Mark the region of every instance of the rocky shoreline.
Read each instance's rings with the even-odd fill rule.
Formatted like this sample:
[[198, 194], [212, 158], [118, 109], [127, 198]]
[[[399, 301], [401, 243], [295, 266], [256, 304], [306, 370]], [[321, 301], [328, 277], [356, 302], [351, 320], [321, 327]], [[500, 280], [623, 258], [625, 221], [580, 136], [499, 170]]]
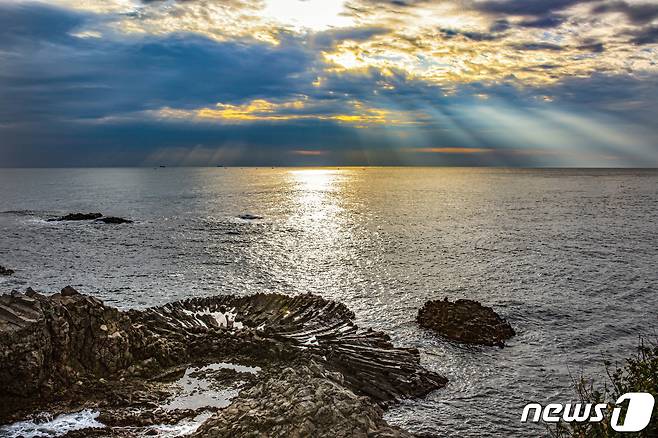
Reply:
[[406, 437], [410, 434], [383, 421], [383, 406], [407, 397], [419, 397], [446, 385], [446, 379], [421, 367], [418, 350], [394, 347], [385, 333], [361, 329], [353, 323], [354, 315], [345, 305], [311, 295], [295, 296], [259, 294], [246, 297], [226, 296], [195, 298], [140, 311], [134, 310], [123, 312], [68, 287], [50, 297], [31, 290], [0, 296], [0, 386], [6, 389], [0, 395], [0, 425], [32, 417], [35, 412], [68, 413], [90, 408], [105, 427], [70, 431], [66, 436], [111, 436], [124, 437], [158, 435], [161, 428], [197, 423], [189, 432], [199, 437], [293, 437], [297, 436], [340, 437]]

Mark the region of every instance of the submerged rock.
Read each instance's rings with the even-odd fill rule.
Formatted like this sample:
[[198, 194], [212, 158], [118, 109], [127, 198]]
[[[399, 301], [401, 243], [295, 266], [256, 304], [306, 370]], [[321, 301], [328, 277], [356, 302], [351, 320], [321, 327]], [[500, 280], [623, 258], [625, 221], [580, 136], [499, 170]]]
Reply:
[[51, 222], [56, 221], [78, 221], [93, 220], [101, 218], [103, 215], [100, 213], [71, 213], [64, 216], [49, 219], [47, 220]]
[[14, 270], [10, 269], [0, 265], [0, 276], [9, 276], [14, 274]]
[[430, 300], [418, 311], [417, 320], [421, 326], [435, 331], [449, 339], [470, 344], [478, 344], [492, 346], [504, 346], [504, 341], [515, 335], [515, 332], [509, 323], [498, 315], [492, 308], [483, 306], [479, 302], [465, 299], [460, 299], [454, 302], [450, 302], [446, 299], [442, 300]]
[[96, 219], [95, 222], [99, 222], [107, 224], [127, 224], [134, 223], [132, 222], [134, 221], [123, 218], [117, 217], [103, 217]]
[[[359, 329], [353, 322], [354, 314], [344, 305], [312, 295], [292, 296], [273, 294], [259, 294], [245, 297], [223, 296], [190, 299], [144, 310], [119, 311], [69, 287], [48, 297], [32, 290], [0, 296], [0, 419], [0, 423], [38, 411], [91, 406], [101, 410], [104, 425], [113, 418], [126, 418], [122, 425], [151, 426], [175, 414], [153, 415], [155, 406], [168, 396], [158, 382], [180, 374], [193, 363], [197, 368], [225, 362], [244, 363], [263, 371], [229, 385], [242, 391], [232, 405], [218, 411], [218, 407], [206, 406], [212, 412], [219, 412], [200, 428], [197, 436], [253, 436], [255, 431], [272, 436], [408, 436], [402, 431], [388, 426], [382, 418], [381, 405], [403, 398], [421, 396], [446, 384], [446, 379], [421, 367], [418, 350], [394, 347], [385, 333]], [[204, 376], [225, 384], [240, 372], [206, 372]], [[200, 412], [181, 412], [175, 419], [190, 418]], [[134, 407], [144, 405], [143, 414], [135, 415]], [[201, 378], [196, 374], [186, 373], [187, 378]]]

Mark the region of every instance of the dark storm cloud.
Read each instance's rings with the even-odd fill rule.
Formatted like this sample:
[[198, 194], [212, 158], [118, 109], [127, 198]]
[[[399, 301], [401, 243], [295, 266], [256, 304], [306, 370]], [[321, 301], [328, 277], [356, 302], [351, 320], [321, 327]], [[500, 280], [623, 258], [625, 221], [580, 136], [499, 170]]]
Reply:
[[599, 0], [489, 0], [481, 2], [471, 3], [474, 8], [483, 12], [490, 13], [513, 15], [523, 15], [546, 16], [553, 13], [581, 3], [588, 3], [597, 1]]
[[176, 35], [162, 38], [150, 37], [137, 41], [111, 41], [95, 38], [78, 38], [70, 34], [87, 21], [95, 18], [43, 6], [18, 7], [3, 5], [0, 10], [0, 19], [7, 21], [8, 26], [1, 26], [0, 50], [8, 54], [9, 61], [0, 65], [0, 122], [32, 121], [51, 118], [71, 119], [108, 117], [122, 113], [154, 109], [170, 106], [180, 108], [195, 107], [228, 100], [239, 100], [290, 93], [307, 73], [307, 67], [315, 57], [295, 41], [277, 46], [263, 43], [217, 42], [190, 35]]
[[0, 3], [0, 43], [4, 47], [49, 40], [57, 42], [67, 38], [67, 33], [84, 22], [84, 17], [79, 14], [73, 13], [62, 14], [59, 10], [43, 5], [36, 7], [29, 5], [13, 5]]
[[638, 45], [642, 45], [653, 44], [658, 43], [658, 26], [648, 26], [643, 28], [639, 28], [631, 31], [629, 34], [632, 38], [631, 37], [631, 42]]
[[636, 24], [644, 24], [649, 23], [658, 17], [658, 4], [652, 3], [635, 3], [631, 4], [625, 1], [614, 1], [596, 6], [593, 10], [594, 13], [602, 13], [617, 12], [622, 13], [632, 22]]
[[361, 4], [366, 4], [383, 7], [388, 7], [386, 6], [403, 8], [419, 6], [425, 4], [432, 3], [434, 0], [361, 0]]
[[586, 40], [582, 42], [582, 43], [578, 48], [581, 50], [587, 51], [593, 53], [603, 53], [605, 50], [605, 45], [602, 43], [595, 40], [589, 39]]
[[443, 37], [448, 39], [461, 36], [470, 40], [475, 41], [490, 41], [498, 39], [501, 36], [497, 33], [490, 33], [467, 31], [451, 29], [442, 29], [441, 33]]
[[[518, 86], [511, 81], [439, 83], [416, 76], [393, 62], [384, 70], [372, 65], [345, 71], [324, 63], [322, 52], [333, 50], [344, 41], [355, 41], [359, 47], [374, 40], [383, 44], [395, 31], [387, 21], [380, 26], [342, 28], [295, 34], [274, 30], [278, 45], [243, 36], [216, 40], [178, 30], [161, 35], [112, 33], [100, 39], [84, 33], [87, 29], [107, 30], [112, 27], [95, 26], [107, 19], [104, 15], [70, 11], [34, 3], [19, 5], [0, 4], [0, 165], [132, 165], [162, 160], [162, 164], [305, 164], [286, 155], [290, 150], [326, 150], [337, 160], [313, 164], [405, 164], [392, 152], [403, 146], [418, 149], [474, 147], [502, 151], [526, 142], [528, 136], [543, 137], [525, 126], [536, 119], [523, 117], [545, 110], [544, 97], [563, 104], [564, 109], [578, 114], [603, 113], [618, 120], [639, 121], [650, 126], [656, 109], [658, 82], [653, 76], [640, 78], [610, 74], [572, 80], [562, 74], [559, 84]], [[543, 60], [526, 68], [559, 74], [562, 47], [524, 37], [515, 47], [503, 39], [519, 21], [506, 15], [524, 16], [519, 26], [546, 29], [563, 23], [560, 12], [577, 1], [476, 2], [477, 7], [491, 15], [491, 25], [479, 32], [459, 29], [432, 30], [431, 36], [443, 44], [470, 44], [478, 49], [488, 44], [525, 51], [546, 51]], [[198, 109], [215, 109], [219, 103], [238, 109], [259, 98], [273, 104], [282, 120], [262, 118], [235, 122], [218, 117], [201, 120], [193, 115]], [[372, 108], [393, 114], [391, 119], [404, 121], [409, 114], [411, 125], [378, 123], [361, 130], [333, 115], [351, 114], [356, 101], [366, 113]], [[395, 11], [406, 10], [432, 2], [364, 0], [360, 3]], [[631, 36], [637, 45], [656, 41], [656, 28], [635, 29]], [[586, 39], [579, 48], [592, 54], [604, 52], [604, 43]], [[419, 48], [435, 41], [417, 34], [398, 38]], [[506, 164], [533, 163], [528, 156], [505, 152]], [[432, 153], [419, 163], [437, 164], [453, 162]], [[455, 164], [481, 164], [480, 157], [453, 157]], [[163, 109], [179, 110], [180, 118], [160, 116]], [[501, 116], [500, 123], [515, 122], [502, 129], [488, 119]], [[588, 136], [576, 131], [570, 139], [584, 143]], [[212, 151], [232, 151], [230, 163]], [[309, 102], [301, 108], [280, 104], [292, 101]], [[548, 133], [572, 132], [567, 127], [554, 129]], [[250, 2], [232, 1], [231, 6], [242, 7]], [[186, 161], [188, 148], [197, 161]], [[491, 134], [496, 130], [504, 131], [499, 138]], [[417, 114], [429, 115], [430, 119], [415, 118]], [[423, 67], [422, 53], [415, 60]], [[437, 46], [425, 46], [429, 54]], [[550, 135], [538, 140], [550, 142]], [[321, 107], [320, 117], [312, 117]]]
[[531, 18], [520, 22], [519, 25], [522, 27], [537, 28], [550, 28], [557, 27], [565, 21], [565, 17], [559, 15], [553, 14], [548, 14], [540, 16]]
[[390, 33], [391, 29], [380, 27], [354, 27], [350, 28], [342, 28], [332, 29], [316, 33], [309, 36], [310, 42], [316, 50], [326, 50], [331, 48], [343, 41], [348, 40], [357, 41], [365, 41], [379, 35], [384, 35]]
[[549, 95], [558, 100], [560, 104], [567, 106], [578, 112], [585, 114], [588, 109], [601, 113], [606, 113], [625, 120], [639, 122], [650, 126], [658, 111], [658, 75], [654, 74], [637, 77], [633, 75], [612, 75], [596, 74], [588, 78], [568, 78], [555, 85], [548, 87], [539, 87], [520, 93], [512, 87], [501, 87], [496, 90], [496, 95], [505, 96], [506, 101], [513, 101], [518, 98], [526, 101], [533, 95]]
[[564, 49], [560, 46], [555, 44], [542, 42], [527, 42], [523, 43], [519, 43], [511, 46], [516, 50], [527, 51], [548, 50], [553, 51], [559, 51]]

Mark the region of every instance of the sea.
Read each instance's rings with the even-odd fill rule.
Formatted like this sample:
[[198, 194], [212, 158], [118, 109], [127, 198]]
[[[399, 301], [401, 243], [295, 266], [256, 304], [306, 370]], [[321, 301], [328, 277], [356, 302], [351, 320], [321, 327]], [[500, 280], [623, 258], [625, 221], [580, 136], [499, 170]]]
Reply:
[[[422, 398], [402, 401], [386, 409], [387, 421], [426, 436], [485, 437], [533, 437], [546, 435], [545, 426], [520, 422], [524, 404], [576, 401], [573, 381], [581, 376], [605, 382], [605, 361], [620, 365], [635, 352], [641, 338], [655, 341], [658, 325], [658, 170], [454, 168], [155, 168], [55, 169], [0, 169], [0, 264], [16, 271], [12, 277], [0, 277], [0, 293], [29, 287], [52, 294], [68, 284], [121, 309], [142, 308], [194, 296], [272, 292], [291, 294], [311, 293], [346, 303], [355, 313], [358, 325], [388, 332], [396, 345], [420, 349], [424, 366], [448, 377], [449, 385]], [[414, 318], [425, 300], [471, 298], [491, 307], [510, 322], [518, 334], [503, 348], [466, 346], [451, 342], [419, 327]], [[96, 212], [135, 220], [135, 224], [113, 225], [84, 222], [50, 222], [46, 219], [71, 212]]]

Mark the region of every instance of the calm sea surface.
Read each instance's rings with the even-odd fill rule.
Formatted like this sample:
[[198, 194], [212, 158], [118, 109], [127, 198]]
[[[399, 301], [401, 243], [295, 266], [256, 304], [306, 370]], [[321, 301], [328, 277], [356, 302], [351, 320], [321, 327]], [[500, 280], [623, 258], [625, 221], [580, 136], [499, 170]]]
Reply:
[[[356, 312], [358, 324], [388, 331], [398, 345], [419, 347], [425, 366], [448, 376], [450, 385], [422, 399], [403, 402], [387, 412], [387, 420], [413, 431], [446, 436], [538, 436], [544, 428], [519, 423], [522, 407], [527, 402], [573, 401], [570, 375], [601, 375], [604, 358], [621, 359], [633, 353], [640, 335], [655, 337], [658, 327], [658, 173], [654, 171], [356, 168], [346, 169], [160, 169], [0, 170], [0, 264], [16, 269], [15, 277], [0, 279], [0, 292], [31, 287], [52, 293], [69, 284], [120, 308], [141, 308], [192, 296], [232, 293], [245, 294], [267, 291], [294, 294], [310, 292], [344, 302]], [[468, 348], [445, 341], [415, 326], [415, 312], [427, 299], [444, 298], [471, 298], [492, 306], [512, 323], [518, 334], [505, 348]], [[95, 211], [136, 220], [134, 225], [117, 226], [88, 223], [47, 223], [45, 218], [77, 211]], [[244, 213], [263, 217], [258, 220], [239, 219]]]

